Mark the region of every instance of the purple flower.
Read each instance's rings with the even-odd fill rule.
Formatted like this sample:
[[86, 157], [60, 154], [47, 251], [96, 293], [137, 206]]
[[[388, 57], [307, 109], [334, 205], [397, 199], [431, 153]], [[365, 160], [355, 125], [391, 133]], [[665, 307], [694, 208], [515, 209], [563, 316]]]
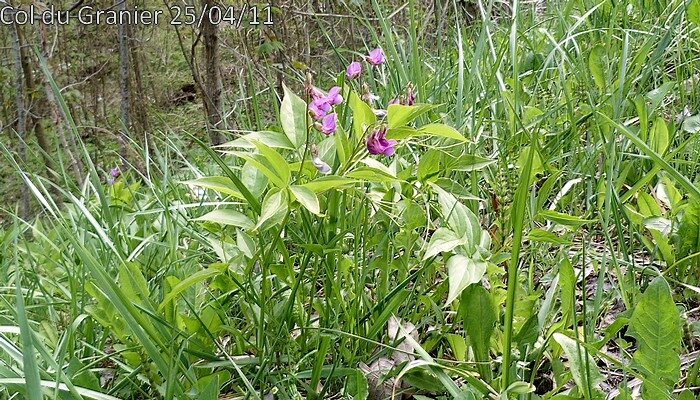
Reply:
[[351, 80], [356, 78], [361, 74], [362, 70], [362, 65], [358, 62], [354, 62], [350, 63], [346, 71], [346, 76]]
[[315, 120], [320, 120], [325, 117], [327, 113], [331, 110], [331, 105], [325, 97], [317, 98], [312, 101], [309, 105], [309, 111], [311, 112], [312, 116]]
[[379, 129], [375, 129], [369, 136], [366, 142], [367, 148], [370, 154], [375, 155], [383, 154], [388, 157], [392, 156], [396, 152], [394, 147], [398, 142], [394, 140], [390, 140], [386, 139], [386, 128], [384, 127]]
[[386, 60], [382, 49], [381, 48], [377, 48], [370, 51], [367, 60], [371, 65], [376, 66], [382, 65]]
[[114, 179], [118, 178], [121, 174], [121, 172], [118, 167], [116, 167], [112, 169], [111, 168], [110, 173], [111, 177]]
[[401, 103], [400, 99], [396, 98], [393, 99], [388, 102], [388, 105], [398, 104], [402, 104]]
[[312, 100], [308, 107], [309, 111], [314, 119], [318, 121], [324, 118], [331, 111], [332, 107], [342, 103], [343, 98], [340, 94], [341, 88], [336, 86], [336, 87], [331, 88], [327, 95], [325, 95], [318, 89], [314, 87], [309, 92], [312, 98]]
[[326, 135], [331, 135], [336, 132], [337, 126], [337, 114], [333, 113], [325, 116], [322, 120], [320, 131]]
[[337, 86], [330, 89], [327, 96], [326, 95], [326, 99], [331, 106], [333, 106], [341, 104], [343, 100], [343, 98], [340, 94], [341, 88]]

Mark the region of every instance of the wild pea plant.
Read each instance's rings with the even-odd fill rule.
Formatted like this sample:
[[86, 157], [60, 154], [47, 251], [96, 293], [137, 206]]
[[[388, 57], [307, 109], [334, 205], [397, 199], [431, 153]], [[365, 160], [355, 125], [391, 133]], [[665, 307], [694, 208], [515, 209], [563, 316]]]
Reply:
[[[490, 238], [474, 214], [458, 197], [474, 199], [464, 192], [457, 196], [452, 193], [455, 183], [443, 177], [444, 171], [473, 170], [489, 165], [483, 161], [475, 168], [473, 155], [452, 158], [448, 167], [441, 163], [444, 152], [463, 153], [465, 139], [457, 130], [440, 122], [435, 106], [418, 102], [413, 84], [403, 94], [370, 93], [369, 86], [383, 88], [385, 56], [381, 48], [370, 51], [365, 64], [353, 60], [338, 80], [338, 85], [325, 92], [314, 86], [310, 78], [306, 81], [305, 100], [286, 88], [280, 111], [282, 131], [253, 132], [222, 146], [223, 152], [242, 161], [238, 172], [231, 171], [227, 176], [206, 177], [186, 182], [246, 201], [253, 200], [249, 207], [221, 207], [197, 219], [225, 226], [213, 238], [221, 248], [236, 244], [243, 256], [237, 280], [247, 282], [245, 291], [257, 299], [261, 321], [254, 342], [263, 359], [294, 348], [302, 353], [316, 352], [310, 373], [312, 388], [318, 386], [320, 377], [339, 366], [355, 368], [356, 354], [381, 337], [391, 316], [399, 312], [410, 316], [419, 310], [402, 309], [401, 304], [419, 294], [410, 289], [423, 279], [438, 283], [445, 273], [448, 277], [446, 298], [433, 306], [450, 306], [469, 285], [480, 285], [489, 264]], [[495, 320], [481, 328], [478, 321], [470, 317], [470, 333], [481, 335], [477, 361], [486, 365], [479, 369], [490, 375], [488, 344]], [[489, 297], [483, 288], [470, 290], [462, 302], [481, 301], [486, 313], [496, 315]], [[435, 361], [429, 358], [404, 367], [405, 373]], [[236, 252], [221, 254], [220, 262], [230, 262], [238, 256]], [[356, 369], [354, 375], [367, 387], [367, 378]], [[298, 337], [279, 338], [299, 330]], [[452, 382], [448, 385], [454, 395], [459, 392]], [[444, 372], [440, 372], [443, 381], [453, 382]]]

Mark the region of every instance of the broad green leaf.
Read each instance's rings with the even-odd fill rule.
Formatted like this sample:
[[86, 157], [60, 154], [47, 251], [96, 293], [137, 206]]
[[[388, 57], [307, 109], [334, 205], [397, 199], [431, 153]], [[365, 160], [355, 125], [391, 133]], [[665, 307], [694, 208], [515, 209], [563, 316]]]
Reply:
[[663, 397], [652, 397], [662, 393], [668, 395], [680, 377], [680, 357], [678, 352], [681, 342], [681, 333], [682, 325], [680, 315], [672, 296], [670, 288], [663, 277], [657, 277], [649, 285], [645, 291], [640, 297], [639, 302], [635, 307], [629, 325], [628, 334], [636, 338], [638, 347], [634, 354], [634, 366], [644, 375], [643, 396], [645, 400], [657, 399]]
[[248, 230], [254, 227], [253, 221], [243, 213], [229, 209], [216, 209], [200, 217], [195, 219], [195, 221], [204, 221], [239, 227], [240, 228]]
[[288, 209], [288, 205], [286, 200], [285, 191], [271, 190], [264, 199], [261, 208], [261, 214], [254, 229], [258, 231], [262, 232], [281, 222]]
[[585, 394], [585, 398], [594, 398], [594, 392], [598, 392], [600, 383], [604, 380], [593, 357], [589, 354], [584, 345], [573, 339], [558, 332], [553, 334], [554, 340], [561, 346], [569, 361], [569, 366], [574, 380], [580, 391]]
[[298, 202], [304, 207], [312, 213], [317, 215], [321, 215], [320, 210], [319, 200], [315, 193], [310, 189], [306, 187], [302, 186], [292, 185], [290, 189], [292, 193]]
[[433, 123], [422, 126], [418, 131], [420, 134], [438, 137], [442, 137], [456, 140], [460, 141], [465, 142], [466, 140], [462, 134], [452, 127], [444, 124], [436, 123]]
[[176, 298], [181, 293], [197, 284], [217, 275], [222, 273], [221, 268], [210, 267], [199, 271], [194, 274], [189, 276], [178, 283], [173, 287], [171, 291], [167, 293], [160, 305], [158, 311], [162, 311], [164, 307]]
[[565, 237], [562, 237], [552, 232], [551, 232], [538, 228], [531, 230], [527, 237], [528, 240], [533, 242], [548, 243], [560, 245], [566, 245], [571, 244], [571, 240]]
[[421, 156], [418, 165], [417, 172], [417, 176], [419, 181], [424, 182], [429, 179], [437, 177], [441, 170], [440, 166], [441, 162], [440, 161], [442, 156], [440, 151], [436, 149], [430, 149]]
[[665, 122], [662, 117], [657, 117], [652, 127], [650, 134], [650, 138], [651, 148], [656, 152], [662, 155], [666, 152], [669, 146], [669, 135], [667, 126]]
[[700, 201], [694, 201], [684, 208], [683, 215], [677, 233], [674, 237], [675, 242], [679, 259], [688, 257], [694, 254], [696, 255], [684, 262], [684, 264], [691, 263], [696, 267], [700, 267], [700, 241]]
[[568, 258], [564, 258], [563, 262], [561, 262], [559, 272], [559, 279], [561, 294], [561, 305], [562, 319], [566, 328], [573, 324], [575, 313], [576, 293], [576, 276], [572, 265]]
[[307, 106], [304, 100], [291, 91], [287, 86], [283, 84], [284, 97], [280, 107], [280, 118], [282, 127], [289, 141], [295, 148], [299, 148], [305, 143], [307, 135]]
[[388, 107], [387, 113], [388, 125], [389, 129], [401, 127], [406, 125], [420, 116], [433, 109], [434, 105], [424, 104], [417, 104], [412, 106], [408, 106], [399, 104], [393, 104]]
[[[491, 366], [489, 362], [491, 358], [489, 354], [491, 345], [491, 337], [497, 321], [497, 312], [490, 294], [482, 285], [475, 284], [468, 287], [461, 293], [458, 315], [464, 322], [464, 326], [466, 331], [469, 336], [469, 340], [474, 352], [475, 359], [478, 363], [477, 368], [482, 378], [487, 382], [491, 382]], [[484, 263], [484, 271], [486, 263]]]
[[551, 210], [544, 210], [539, 212], [539, 216], [544, 218], [555, 223], [566, 226], [571, 228], [576, 229], [582, 226], [596, 221], [594, 220], [589, 220]]
[[372, 110], [372, 108], [359, 97], [355, 91], [352, 91], [350, 95], [349, 104], [353, 114], [353, 128], [355, 136], [355, 140], [359, 140], [364, 137], [365, 133], [368, 129], [370, 127], [374, 125], [376, 121], [376, 116]]
[[332, 189], [343, 188], [358, 182], [358, 180], [348, 178], [344, 177], [330, 175], [317, 178], [312, 181], [305, 184], [301, 185], [302, 186], [309, 189], [318, 194]]
[[[685, 119], [682, 124], [682, 129], [688, 133], [695, 134], [700, 133], [700, 114], [692, 116]], [[696, 3], [700, 3], [700, 0], [695, 0]]]
[[149, 304], [149, 296], [150, 292], [148, 288], [148, 284], [140, 269], [139, 265], [130, 261], [126, 261], [119, 266], [119, 271], [117, 279], [120, 287], [129, 298], [134, 302], [144, 306]]
[[451, 230], [447, 228], [438, 228], [432, 235], [425, 254], [423, 260], [430, 258], [443, 252], [447, 252], [451, 251], [458, 246], [465, 244], [465, 238], [462, 236], [458, 236]]
[[477, 218], [472, 211], [460, 202], [451, 194], [447, 192], [437, 185], [431, 184], [431, 186], [438, 195], [438, 202], [440, 205], [443, 216], [446, 220], [448, 226], [460, 237], [466, 236], [466, 243], [471, 247], [481, 242], [482, 230]]
[[600, 93], [605, 93], [606, 88], [605, 69], [605, 63], [604, 59], [605, 55], [605, 48], [601, 45], [597, 43], [590, 51], [588, 62], [589, 67], [592, 78], [598, 88]]
[[295, 145], [291, 143], [289, 138], [284, 133], [273, 131], [261, 131], [257, 132], [252, 132], [231, 141], [218, 146], [223, 148], [227, 147], [236, 148], [255, 148], [254, 142], [259, 142], [273, 148], [280, 148], [292, 150], [296, 149]]
[[232, 180], [227, 177], [221, 176], [212, 176], [210, 177], [204, 177], [192, 180], [182, 182], [184, 185], [201, 187], [205, 189], [209, 189], [225, 195], [230, 195], [239, 199], [245, 199], [245, 198], [236, 187]]
[[[527, 160], [530, 159], [530, 165], [529, 170], [530, 182], [526, 182], [531, 185], [537, 175], [544, 172], [542, 161], [538, 150], [533, 152], [531, 146], [527, 146], [522, 149], [516, 164], [523, 174], [527, 164]], [[529, 156], [532, 151], [532, 157]]]
[[449, 168], [455, 171], [463, 171], [468, 172], [473, 171], [480, 170], [496, 162], [496, 160], [486, 158], [478, 156], [471, 154], [466, 154], [452, 160], [449, 165]]
[[252, 195], [259, 198], [265, 191], [268, 185], [268, 178], [257, 168], [252, 164], [246, 161], [241, 171], [241, 181], [249, 190]]
[[254, 143], [258, 150], [268, 161], [271, 166], [285, 186], [288, 185], [291, 178], [291, 173], [289, 165], [285, 159], [276, 151], [268, 146], [260, 142], [254, 141]]
[[673, 81], [669, 81], [654, 89], [650, 91], [646, 94], [646, 98], [650, 101], [649, 110], [650, 113], [655, 111], [659, 106], [667, 95], [674, 87], [676, 83]]
[[363, 372], [359, 370], [355, 370], [355, 372], [348, 375], [345, 388], [345, 394], [350, 396], [354, 400], [367, 400], [369, 395], [369, 386], [367, 378]]
[[451, 304], [462, 292], [466, 288], [470, 285], [475, 283], [480, 282], [486, 270], [487, 262], [472, 259], [460, 254], [456, 254], [449, 258], [446, 264], [446, 268], [448, 273], [449, 283], [449, 290], [446, 305]]
[[686, 13], [687, 19], [691, 22], [697, 25], [700, 25], [700, 0], [692, 0], [688, 5]]
[[365, 158], [361, 160], [361, 164], [362, 163], [375, 170], [377, 170], [381, 172], [386, 175], [388, 175], [395, 178], [396, 176], [389, 168], [377, 160], [373, 158]]
[[387, 139], [401, 140], [420, 135], [420, 131], [414, 128], [405, 126], [399, 126], [401, 127], [391, 128], [387, 129], [387, 133], [386, 135]]

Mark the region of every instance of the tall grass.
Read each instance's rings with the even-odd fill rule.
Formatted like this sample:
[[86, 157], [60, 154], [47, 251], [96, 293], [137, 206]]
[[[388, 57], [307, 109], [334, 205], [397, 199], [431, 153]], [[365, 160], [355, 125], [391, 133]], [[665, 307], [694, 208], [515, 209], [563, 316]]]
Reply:
[[[598, 368], [590, 357], [609, 359], [618, 373], [647, 379], [623, 353], [613, 357], [599, 351], [626, 325], [625, 315], [612, 324], [604, 318], [618, 299], [629, 312], [638, 304], [648, 274], [656, 276], [673, 263], [670, 236], [649, 228], [651, 219], [677, 222], [688, 202], [697, 200], [698, 137], [674, 119], [685, 106], [698, 111], [698, 97], [685, 87], [699, 61], [697, 49], [687, 45], [699, 30], [686, 19], [686, 3], [674, 1], [618, 3], [572, 0], [549, 4], [546, 13], [537, 16], [525, 3], [513, 2], [504, 16], [502, 3], [476, 1], [477, 19], [468, 25], [460, 2], [435, 2], [449, 19], [437, 35], [422, 3], [410, 1], [401, 15], [408, 24], [399, 27], [386, 17], [395, 10], [376, 0], [370, 5], [379, 25], [376, 31], [367, 15], [348, 5], [348, 12], [373, 33], [372, 44], [384, 48], [389, 60], [371, 90], [385, 103], [414, 83], [419, 101], [439, 105], [417, 119], [422, 123], [441, 122], [455, 127], [467, 140], [463, 145], [435, 138], [410, 140], [388, 164], [385, 180], [348, 186], [322, 194], [318, 214], [299, 206], [272, 210], [258, 176], [237, 157], [224, 156], [185, 132], [163, 132], [163, 137], [186, 137], [200, 147], [185, 152], [177, 139], [156, 141], [156, 149], [133, 148], [145, 170], [129, 170], [112, 185], [107, 184], [83, 147], [90, 177], [77, 185], [55, 182], [27, 173], [6, 148], [2, 150], [42, 210], [35, 220], [15, 221], [0, 238], [3, 310], [0, 314], [0, 397], [127, 398], [216, 398], [225, 394], [238, 398], [329, 398], [340, 393], [362, 399], [382, 385], [359, 366], [396, 361], [395, 349], [410, 353], [407, 362], [382, 371], [392, 390], [468, 399], [490, 397], [533, 399], [557, 394], [598, 398]], [[423, 258], [433, 234], [450, 220], [430, 187], [438, 177], [452, 184], [453, 193], [491, 234], [489, 267], [474, 285], [488, 290], [479, 312], [493, 304], [495, 324], [483, 333], [490, 362], [477, 361], [467, 320], [476, 309], [462, 306], [472, 292], [447, 305], [450, 275], [446, 272], [447, 254]], [[233, 109], [242, 130], [264, 130], [262, 102], [252, 93], [252, 114]], [[681, 199], [663, 209], [644, 204], [661, 182]], [[195, 220], [215, 209], [236, 211], [237, 222], [227, 225]], [[303, 182], [314, 171], [294, 152], [285, 153], [297, 180]], [[212, 175], [220, 190], [198, 190], [187, 182]], [[246, 229], [245, 223], [267, 217], [278, 222], [267, 229]], [[58, 87], [53, 87], [72, 133], [79, 137]], [[331, 57], [344, 66], [353, 54], [335, 49]], [[394, 317], [401, 322], [398, 338], [386, 332]], [[699, 282], [674, 277], [692, 289]], [[408, 335], [409, 322], [417, 329], [418, 338]], [[550, 386], [539, 382], [546, 376], [555, 376]], [[398, 376], [409, 388], [390, 384]], [[648, 265], [638, 265], [640, 253]]]

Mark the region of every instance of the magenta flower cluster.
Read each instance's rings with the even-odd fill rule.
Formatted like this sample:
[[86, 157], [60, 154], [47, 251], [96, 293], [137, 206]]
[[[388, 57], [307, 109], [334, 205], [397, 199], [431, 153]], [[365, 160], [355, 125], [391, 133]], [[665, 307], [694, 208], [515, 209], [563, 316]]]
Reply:
[[391, 157], [395, 152], [395, 147], [398, 141], [387, 139], [386, 136], [386, 127], [382, 127], [374, 130], [368, 137], [366, 142], [367, 148], [370, 154], [375, 155], [383, 154], [388, 157]]
[[[383, 51], [381, 48], [377, 48], [370, 51], [368, 55], [364, 58], [369, 64], [376, 67], [381, 65], [385, 63], [386, 59]], [[362, 64], [356, 61], [352, 61], [348, 66], [346, 70], [346, 75], [348, 79], [352, 80], [357, 78], [361, 75], [362, 71]]]
[[341, 88], [336, 86], [330, 89], [326, 95], [316, 88], [311, 88], [311, 94], [312, 100], [308, 108], [313, 118], [317, 121], [316, 124], [317, 129], [326, 135], [332, 135], [337, 129], [337, 114], [332, 111], [334, 106], [341, 104], [344, 100], [340, 94]]

